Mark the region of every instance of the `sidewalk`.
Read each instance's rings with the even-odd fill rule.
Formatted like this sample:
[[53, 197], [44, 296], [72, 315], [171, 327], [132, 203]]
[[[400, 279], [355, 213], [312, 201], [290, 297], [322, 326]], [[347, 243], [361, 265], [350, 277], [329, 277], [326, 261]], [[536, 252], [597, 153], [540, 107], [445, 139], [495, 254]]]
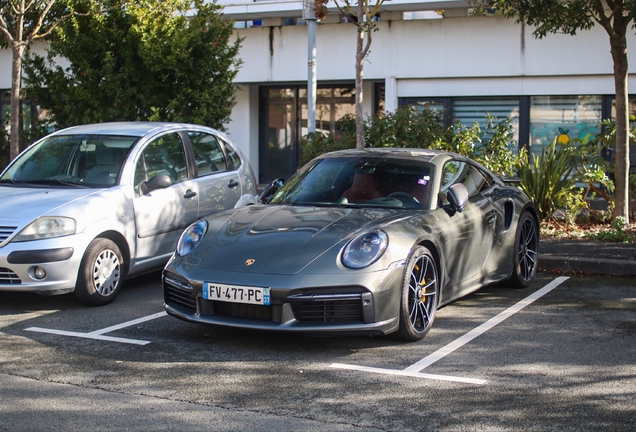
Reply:
[[541, 238], [539, 249], [539, 271], [557, 271], [622, 276], [636, 276], [636, 243], [622, 243], [584, 239], [573, 239]]

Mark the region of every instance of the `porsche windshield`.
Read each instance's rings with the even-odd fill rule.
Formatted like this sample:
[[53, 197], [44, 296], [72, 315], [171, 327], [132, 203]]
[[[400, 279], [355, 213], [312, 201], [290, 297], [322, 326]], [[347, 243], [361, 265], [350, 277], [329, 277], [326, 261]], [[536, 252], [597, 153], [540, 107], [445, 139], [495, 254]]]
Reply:
[[324, 206], [350, 206], [398, 208], [407, 209], [430, 209], [432, 166], [426, 162], [410, 159], [371, 157], [338, 157], [320, 159], [305, 167], [294, 176], [275, 194], [270, 203], [275, 204]]
[[117, 180], [123, 163], [129, 150], [139, 137], [100, 135], [59, 135], [49, 137], [31, 147], [17, 159], [13, 165], [2, 175], [0, 182], [13, 184], [54, 185], [68, 185], [94, 187], [106, 187], [114, 185]]

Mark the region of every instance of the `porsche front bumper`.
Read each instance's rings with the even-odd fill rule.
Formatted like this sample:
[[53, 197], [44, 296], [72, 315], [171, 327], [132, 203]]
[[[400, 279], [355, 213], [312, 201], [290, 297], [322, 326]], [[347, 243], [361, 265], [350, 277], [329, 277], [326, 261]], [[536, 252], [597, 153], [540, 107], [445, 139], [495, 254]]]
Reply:
[[398, 329], [398, 316], [403, 268], [395, 268], [378, 272], [351, 272], [345, 275], [306, 275], [302, 277], [298, 275], [247, 275], [228, 272], [214, 272], [214, 281], [246, 286], [263, 286], [270, 287], [271, 304], [266, 306], [209, 300], [204, 299], [202, 293], [203, 282], [209, 281], [210, 274], [199, 269], [188, 272], [188, 277], [173, 271], [168, 267], [164, 272], [162, 279], [164, 294], [164, 307], [168, 314], [187, 321], [241, 328], [319, 334], [337, 334], [378, 335], [390, 333]]

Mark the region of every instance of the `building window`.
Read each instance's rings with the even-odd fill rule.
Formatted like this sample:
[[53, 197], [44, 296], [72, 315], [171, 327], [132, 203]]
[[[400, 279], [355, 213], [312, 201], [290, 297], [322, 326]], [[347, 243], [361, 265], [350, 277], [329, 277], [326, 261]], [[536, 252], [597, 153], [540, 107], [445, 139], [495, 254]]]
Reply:
[[[457, 121], [468, 127], [478, 123], [483, 133], [487, 124], [487, 113], [500, 120], [510, 116], [515, 147], [520, 148], [528, 143], [531, 153], [539, 155], [545, 145], [549, 145], [555, 138], [562, 143], [568, 143], [575, 139], [585, 142], [595, 137], [600, 131], [600, 122], [604, 116], [603, 109], [604, 97], [599, 95], [588, 96], [542, 96], [463, 98], [420, 98], [414, 97], [400, 98], [400, 105], [413, 105], [431, 110], [444, 112], [447, 126]], [[636, 114], [636, 104], [630, 105]]]
[[[316, 96], [316, 132], [335, 134], [339, 132], [336, 122], [346, 115], [351, 115], [355, 116], [355, 89], [350, 86], [337, 87], [318, 88]], [[307, 135], [308, 131], [307, 127], [308, 123], [307, 88], [299, 88], [299, 101], [301, 105], [301, 137]]]
[[384, 112], [386, 104], [385, 103], [385, 82], [374, 82], [373, 101], [373, 107], [374, 113]]
[[519, 146], [519, 97], [497, 97], [493, 98], [455, 98], [453, 102], [453, 120], [459, 122], [468, 128], [477, 123], [483, 134], [487, 127], [489, 114], [497, 119], [502, 120], [509, 117], [511, 122], [514, 149], [516, 150]]
[[470, 127], [477, 123], [483, 133], [486, 129], [488, 121], [488, 113], [500, 121], [510, 116], [512, 128], [514, 149], [519, 148], [520, 132], [519, 134], [520, 112], [520, 99], [517, 97], [491, 97], [487, 98], [400, 98], [399, 106], [410, 105], [423, 109], [427, 109], [437, 112], [442, 112], [444, 116], [446, 126], [451, 126], [454, 122], [458, 122], [467, 127]]
[[[21, 103], [22, 116], [21, 120], [22, 130], [20, 147], [24, 149], [41, 136], [42, 132], [34, 128], [39, 122], [41, 123], [46, 120], [48, 113], [40, 109], [40, 107], [26, 100], [22, 100]], [[9, 161], [9, 144], [11, 111], [10, 94], [10, 90], [0, 90], [0, 169], [4, 167]]]
[[532, 96], [530, 106], [530, 151], [534, 154], [540, 154], [544, 146], [549, 145], [556, 138], [559, 143], [566, 144], [576, 139], [586, 143], [600, 132], [600, 124], [602, 117], [602, 96]]

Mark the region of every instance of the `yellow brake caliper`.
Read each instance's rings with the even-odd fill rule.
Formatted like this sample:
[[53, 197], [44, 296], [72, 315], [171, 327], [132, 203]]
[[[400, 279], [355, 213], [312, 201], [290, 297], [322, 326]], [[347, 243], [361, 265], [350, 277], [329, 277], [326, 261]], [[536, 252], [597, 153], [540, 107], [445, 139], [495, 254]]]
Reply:
[[[424, 278], [422, 282], [419, 284], [421, 288], [420, 293], [420, 298], [421, 302], [425, 302], [425, 295], [426, 289], [425, 287], [426, 283], [426, 279]], [[416, 263], [415, 268], [419, 273], [420, 267]]]

